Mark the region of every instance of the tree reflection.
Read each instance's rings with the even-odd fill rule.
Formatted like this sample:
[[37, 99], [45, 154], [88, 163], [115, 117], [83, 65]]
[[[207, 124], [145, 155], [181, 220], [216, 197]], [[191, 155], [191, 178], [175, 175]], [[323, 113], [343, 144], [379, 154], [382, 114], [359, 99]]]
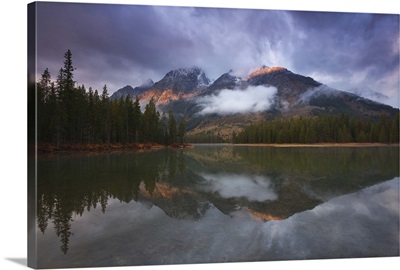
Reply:
[[103, 213], [106, 211], [107, 203], [110, 198], [118, 199], [122, 202], [128, 203], [139, 198], [140, 186], [142, 182], [147, 190], [152, 195], [155, 188], [156, 182], [165, 179], [165, 173], [176, 167], [176, 151], [166, 151], [165, 156], [153, 152], [132, 154], [127, 153], [113, 154], [101, 154], [97, 156], [75, 155], [58, 155], [54, 157], [40, 157], [38, 164], [38, 204], [37, 221], [38, 227], [43, 234], [47, 230], [49, 221], [53, 222], [55, 231], [61, 242], [61, 250], [65, 255], [68, 251], [69, 239], [71, 235], [71, 223], [74, 215], [82, 216], [84, 212], [100, 206]]
[[208, 172], [222, 171], [236, 174], [251, 173], [266, 175], [277, 182], [278, 188], [287, 180], [294, 181], [299, 184], [307, 184], [319, 189], [329, 191], [336, 190], [341, 193], [348, 193], [373, 184], [384, 179], [388, 180], [399, 175], [399, 147], [393, 147], [313, 147], [254, 147], [226, 146], [218, 151], [218, 146], [209, 146], [186, 154], [199, 161]]
[[67, 210], [71, 210], [69, 209], [63, 209], [62, 204], [63, 206], [63, 202], [60, 198], [60, 200], [56, 200], [54, 215], [53, 222], [55, 231], [61, 242], [61, 251], [65, 254], [66, 254], [68, 250], [69, 238], [71, 235], [71, 221], [73, 221], [72, 216], [72, 212]]
[[51, 218], [50, 213], [52, 213], [52, 210], [49, 208], [52, 208], [53, 204], [47, 204], [44, 199], [45, 198], [45, 194], [40, 195], [42, 196], [38, 196], [38, 207], [37, 211], [38, 211], [37, 215], [37, 219], [38, 227], [43, 234], [44, 234], [46, 229], [47, 229], [48, 223], [48, 219], [50, 219]]

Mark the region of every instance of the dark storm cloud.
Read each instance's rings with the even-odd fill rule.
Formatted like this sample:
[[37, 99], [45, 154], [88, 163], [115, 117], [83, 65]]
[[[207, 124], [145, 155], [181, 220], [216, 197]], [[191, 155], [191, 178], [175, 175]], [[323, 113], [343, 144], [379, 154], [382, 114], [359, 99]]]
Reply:
[[286, 31], [280, 31], [288, 24], [282, 21], [282, 12], [265, 12], [253, 10], [193, 8], [130, 6], [121, 5], [65, 4], [53, 4], [47, 3], [39, 6], [38, 39], [39, 66], [43, 69], [48, 66], [57, 67], [53, 73], [62, 66], [63, 54], [67, 49], [71, 49], [77, 70], [76, 74], [84, 73], [84, 78], [92, 81], [104, 78], [104, 84], [114, 80], [118, 81], [125, 79], [119, 86], [130, 83], [144, 76], [156, 76], [158, 80], [171, 69], [196, 65], [203, 67], [210, 76], [215, 78], [233, 68], [239, 72], [247, 71], [256, 65], [269, 64], [276, 64], [280, 61], [274, 61], [271, 56], [271, 49], [278, 49], [282, 36]]
[[[299, 50], [303, 51], [296, 60], [296, 66], [305, 67], [310, 63], [318, 63], [318, 61], [326, 61], [327, 68], [334, 72], [343, 69], [357, 70], [372, 66], [380, 69], [384, 72], [390, 71], [398, 65], [398, 50], [394, 51], [395, 46], [398, 41], [398, 17], [385, 15], [371, 14], [337, 13], [320, 13], [292, 12], [292, 15], [297, 24], [297, 28], [306, 32], [307, 37], [299, 46]], [[310, 58], [314, 58], [314, 61], [306, 61]]]
[[305, 33], [304, 38], [299, 41], [293, 54], [293, 68], [307, 74], [316, 76], [320, 75], [322, 82], [342, 90], [348, 90], [352, 88], [371, 88], [378, 92], [384, 91], [391, 96], [395, 97], [391, 105], [398, 106], [398, 96], [399, 48], [399, 17], [395, 15], [345, 13], [321, 13], [291, 12], [297, 28]]
[[75, 66], [78, 68], [75, 76], [78, 82], [98, 89], [107, 83], [110, 93], [127, 84], [138, 85], [150, 77], [156, 81], [161, 79], [169, 70], [196, 65], [204, 69], [211, 78], [215, 79], [232, 68], [237, 75], [246, 76], [248, 71], [261, 65], [286, 67], [294, 72], [313, 77], [317, 80], [330, 86], [341, 90], [369, 88], [391, 97], [396, 102], [398, 97], [399, 43], [399, 15], [382, 15], [346, 13], [257, 10], [245, 9], [173, 7], [160, 7], [124, 5], [55, 3], [40, 3], [38, 10], [38, 68], [40, 73], [47, 66], [50, 70], [54, 78], [62, 64], [64, 54], [67, 49], [71, 49]]
[[38, 41], [39, 62], [62, 65], [63, 55], [67, 49], [71, 49], [77, 70], [76, 75], [83, 71], [89, 80], [100, 80], [104, 77], [104, 83], [113, 79], [122, 80], [124, 76], [127, 84], [135, 74], [129, 74], [139, 68], [138, 75], [144, 75], [139, 71], [149, 69], [164, 69], [163, 73], [168, 71], [168, 63], [172, 62], [176, 54], [168, 53], [168, 48], [175, 48], [179, 46], [191, 47], [191, 40], [183, 39], [175, 33], [165, 28], [159, 16], [152, 7], [143, 6], [134, 8], [125, 8], [128, 6], [117, 5], [67, 4], [50, 4], [46, 3], [40, 11], [38, 25], [39, 30]]

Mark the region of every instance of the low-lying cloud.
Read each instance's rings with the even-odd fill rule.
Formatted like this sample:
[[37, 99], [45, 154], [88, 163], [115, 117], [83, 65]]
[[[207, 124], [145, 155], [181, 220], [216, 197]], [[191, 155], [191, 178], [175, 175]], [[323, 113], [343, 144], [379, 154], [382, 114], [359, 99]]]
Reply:
[[299, 100], [299, 102], [307, 104], [309, 103], [311, 99], [321, 97], [332, 97], [339, 96], [344, 93], [342, 92], [344, 91], [337, 90], [328, 86], [324, 85], [308, 89], [307, 91], [302, 94]]
[[251, 86], [243, 90], [236, 89], [236, 90], [223, 89], [216, 94], [200, 98], [196, 101], [202, 108], [199, 114], [210, 114], [215, 113], [224, 115], [228, 114], [243, 113], [251, 113], [264, 111], [270, 109], [273, 102], [273, 98], [277, 92], [276, 87], [255, 86]]

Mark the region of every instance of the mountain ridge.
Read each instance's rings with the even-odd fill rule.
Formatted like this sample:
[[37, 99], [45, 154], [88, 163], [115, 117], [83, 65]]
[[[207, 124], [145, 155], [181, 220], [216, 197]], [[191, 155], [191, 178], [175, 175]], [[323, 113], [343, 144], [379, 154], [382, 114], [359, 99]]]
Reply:
[[132, 99], [133, 99], [146, 91], [151, 88], [154, 84], [154, 82], [149, 78], [141, 85], [134, 88], [130, 85], [127, 85], [113, 93], [110, 97], [112, 99], [118, 99], [122, 97], [124, 98], [129, 95]]

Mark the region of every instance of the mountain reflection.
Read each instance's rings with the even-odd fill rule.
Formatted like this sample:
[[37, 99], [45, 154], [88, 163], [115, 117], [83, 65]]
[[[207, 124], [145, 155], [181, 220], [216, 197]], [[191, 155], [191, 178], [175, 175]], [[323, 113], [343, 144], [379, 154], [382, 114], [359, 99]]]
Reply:
[[52, 226], [61, 244], [60, 250], [66, 255], [69, 248], [69, 240], [73, 234], [72, 225], [75, 218], [97, 207], [105, 214], [109, 200], [118, 200], [122, 203], [138, 202], [151, 207], [155, 205], [167, 215], [175, 219], [198, 220], [204, 216], [210, 207], [214, 207], [226, 215], [233, 215], [238, 211], [244, 211], [255, 218], [266, 221], [286, 219], [296, 213], [311, 209], [333, 197], [353, 192], [365, 187], [399, 176], [399, 164], [398, 148], [285, 148], [214, 146], [200, 146], [192, 149], [178, 150], [165, 149], [151, 152], [140, 152], [100, 153], [95, 155], [81, 154], [61, 154], [38, 157], [38, 205], [37, 220], [38, 228], [43, 234]]

